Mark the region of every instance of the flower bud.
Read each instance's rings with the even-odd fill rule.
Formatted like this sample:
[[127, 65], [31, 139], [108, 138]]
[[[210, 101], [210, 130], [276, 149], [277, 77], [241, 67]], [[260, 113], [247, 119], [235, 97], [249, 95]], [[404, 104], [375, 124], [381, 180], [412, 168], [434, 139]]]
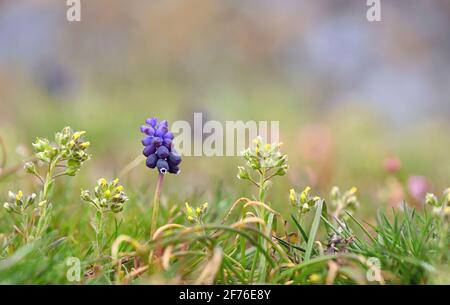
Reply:
[[246, 180], [250, 179], [249, 173], [248, 172], [244, 167], [240, 166], [238, 166], [238, 173], [237, 178], [242, 180]]
[[318, 196], [315, 196], [311, 201], [310, 205], [312, 206], [316, 204], [317, 202], [321, 200], [322, 199]]
[[148, 136], [144, 138], [143, 138], [141, 142], [142, 142], [142, 145], [146, 146], [151, 145], [154, 141], [155, 138], [152, 136]]
[[176, 166], [169, 164], [169, 173], [175, 174], [179, 174], [180, 172], [180, 170], [178, 166]]
[[199, 217], [202, 213], [202, 209], [198, 207], [196, 209], [196, 213]]
[[277, 170], [276, 175], [280, 176], [284, 176], [287, 172], [288, 171], [288, 167], [289, 166], [285, 165], [281, 167]]
[[154, 128], [156, 126], [157, 122], [157, 118], [153, 117], [152, 118], [146, 119], [146, 123], [148, 124]]
[[156, 152], [157, 156], [161, 159], [165, 159], [169, 156], [169, 152], [168, 148], [164, 146], [160, 146], [160, 148], [159, 146]]
[[157, 158], [156, 154], [153, 154], [151, 155], [147, 158], [146, 163], [147, 167], [151, 168], [155, 168], [158, 160], [158, 156]]
[[307, 203], [309, 194], [311, 190], [311, 189], [308, 185], [302, 192], [300, 195], [300, 201], [302, 204]]
[[88, 141], [81, 143], [80, 146], [82, 149], [86, 149], [90, 146], [90, 142]]
[[46, 139], [37, 138], [36, 140], [32, 145], [37, 152], [42, 152], [47, 148], [48, 144], [48, 140]]
[[155, 132], [154, 128], [150, 126], [143, 125], [140, 129], [142, 133], [143, 133], [149, 136], [153, 136]]
[[185, 204], [187, 214], [190, 215], [192, 215], [193, 214], [193, 210], [187, 201]]
[[426, 204], [437, 207], [438, 206], [439, 206], [438, 198], [433, 194], [431, 193], [427, 193], [426, 196]]
[[156, 164], [156, 166], [161, 174], [166, 174], [169, 170], [169, 166], [167, 162], [168, 161], [162, 160], [164, 159], [159, 159]]
[[82, 190], [80, 196], [82, 200], [86, 201], [90, 201], [91, 199], [91, 195], [89, 190]]
[[100, 178], [97, 182], [98, 185], [102, 187], [102, 188], [107, 186], [107, 182], [105, 178]]
[[332, 199], [332, 200], [336, 200], [338, 199], [340, 195], [340, 191], [338, 187], [336, 186], [334, 186], [331, 190], [330, 195]]
[[162, 145], [163, 145], [169, 149], [169, 151], [172, 147], [172, 139], [166, 138], [164, 138], [163, 141]]
[[103, 200], [102, 198], [99, 202], [100, 207], [105, 208], [109, 205], [107, 205], [107, 200], [103, 198]]
[[37, 196], [35, 193], [32, 193], [31, 195], [27, 197], [26, 204], [25, 208], [34, 204], [35, 200]]
[[444, 215], [448, 217], [449, 215], [450, 217], [450, 206], [446, 206], [443, 210]]
[[8, 202], [10, 203], [14, 203], [16, 199], [16, 194], [12, 193], [14, 192], [9, 191], [8, 194]]
[[153, 137], [153, 141], [150, 143], [152, 144], [156, 147], [158, 147], [162, 145], [162, 139], [159, 137]]
[[304, 204], [303, 205], [301, 211], [302, 213], [306, 213], [310, 211], [310, 206], [306, 203]]
[[296, 206], [297, 204], [297, 198], [295, 190], [292, 188], [291, 187], [289, 197], [291, 205]]
[[450, 188], [447, 188], [444, 192], [445, 201], [448, 203], [450, 203]]
[[179, 165], [181, 162], [181, 156], [174, 150], [173, 150], [169, 153], [168, 160], [169, 162], [174, 165]]
[[168, 131], [165, 135], [164, 138], [166, 139], [173, 140], [174, 138], [174, 136], [172, 132]]
[[25, 172], [32, 174], [36, 173], [36, 171], [35, 164], [32, 162], [27, 162], [24, 164], [24, 168]]
[[158, 138], [159, 137], [163, 138], [164, 136], [168, 131], [168, 127], [165, 125], [161, 125], [162, 122], [161, 122], [159, 127], [158, 128], [155, 132], [155, 134]]
[[3, 206], [8, 213], [11, 213], [13, 210], [9, 203], [7, 202], [5, 202]]
[[72, 138], [75, 142], [77, 140], [87, 132], [83, 131], [76, 131], [78, 132], [74, 132]]

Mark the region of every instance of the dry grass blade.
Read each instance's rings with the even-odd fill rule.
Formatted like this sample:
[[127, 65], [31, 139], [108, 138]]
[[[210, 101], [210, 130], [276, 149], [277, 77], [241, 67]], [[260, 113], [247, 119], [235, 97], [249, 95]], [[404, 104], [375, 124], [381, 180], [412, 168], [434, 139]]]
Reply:
[[217, 247], [214, 250], [213, 256], [212, 257], [208, 262], [195, 283], [196, 284], [204, 284], [209, 285], [213, 284], [217, 274], [219, 270], [222, 263], [223, 256], [223, 252], [221, 248]]
[[171, 229], [176, 229], [174, 228], [180, 229], [184, 229], [187, 227], [182, 225], [176, 224], [167, 224], [163, 226], [162, 226], [156, 230], [152, 238], [152, 240], [156, 240], [164, 231]]

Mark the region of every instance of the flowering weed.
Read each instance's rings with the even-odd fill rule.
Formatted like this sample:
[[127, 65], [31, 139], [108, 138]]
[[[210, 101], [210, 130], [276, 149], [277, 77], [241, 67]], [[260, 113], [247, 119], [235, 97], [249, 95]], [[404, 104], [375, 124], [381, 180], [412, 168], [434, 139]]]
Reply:
[[[94, 188], [81, 190], [80, 197], [85, 204], [79, 205], [82, 212], [91, 206], [96, 213], [89, 222], [92, 229], [86, 230], [83, 225], [75, 226], [76, 232], [63, 237], [51, 217], [53, 205], [60, 205], [61, 196], [55, 197], [55, 179], [65, 176], [75, 176], [91, 156], [87, 151], [90, 143], [84, 139], [85, 132], [74, 132], [69, 126], [57, 133], [53, 141], [40, 137], [32, 144], [35, 152], [32, 161], [25, 163], [25, 170], [41, 183], [39, 192], [8, 192], [3, 207], [14, 223], [10, 232], [0, 234], [0, 283], [66, 283], [64, 260], [68, 257], [79, 257], [82, 261], [82, 283], [122, 284], [136, 283], [205, 284], [340, 284], [431, 283], [441, 267], [449, 264], [449, 189], [439, 197], [430, 193], [426, 195], [423, 212], [405, 206], [390, 213], [378, 212], [376, 223], [357, 220], [358, 208], [365, 203], [357, 197], [357, 190], [355, 186], [344, 192], [334, 186], [326, 197], [308, 185], [300, 188], [285, 187], [285, 196], [277, 197], [271, 186], [275, 178], [285, 176], [289, 169], [287, 155], [282, 153], [280, 143], [265, 144], [259, 136], [242, 154], [244, 163], [238, 167], [237, 178], [256, 188], [255, 192], [232, 200], [219, 194], [209, 203], [198, 204], [199, 198], [178, 198], [170, 196], [161, 203], [163, 182], [166, 175], [180, 173], [181, 156], [174, 150], [172, 142], [174, 137], [167, 122], [151, 118], [141, 128], [146, 167], [156, 170], [156, 179], [149, 174], [148, 181], [157, 181], [152, 205], [141, 203], [142, 198], [125, 188], [118, 180], [98, 179]], [[88, 217], [81, 212], [76, 220], [70, 218], [66, 221], [84, 223]], [[374, 260], [380, 264], [376, 278], [368, 275], [373, 270]], [[37, 270], [44, 270], [40, 277]]]

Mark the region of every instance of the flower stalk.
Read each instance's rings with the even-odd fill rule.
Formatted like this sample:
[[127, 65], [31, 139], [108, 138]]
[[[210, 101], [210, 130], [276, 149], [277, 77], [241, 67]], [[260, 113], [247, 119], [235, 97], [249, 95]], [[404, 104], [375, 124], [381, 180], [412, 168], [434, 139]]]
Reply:
[[151, 222], [150, 233], [150, 237], [152, 238], [156, 230], [159, 216], [160, 201], [161, 193], [163, 185], [164, 178], [164, 174], [160, 173], [159, 173], [158, 177], [155, 191], [153, 201], [153, 206]]

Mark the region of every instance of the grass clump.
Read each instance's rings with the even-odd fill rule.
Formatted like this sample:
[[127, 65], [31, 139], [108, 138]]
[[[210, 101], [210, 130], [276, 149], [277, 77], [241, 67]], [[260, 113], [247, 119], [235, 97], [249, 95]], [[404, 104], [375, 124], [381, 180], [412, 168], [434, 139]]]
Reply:
[[[99, 179], [93, 191], [81, 190], [81, 201], [86, 201], [95, 211], [88, 230], [80, 225], [78, 233], [61, 236], [61, 224], [52, 217], [53, 205], [61, 205], [62, 196], [53, 196], [57, 178], [65, 176], [73, 177], [90, 157], [87, 151], [89, 143], [83, 139], [85, 132], [75, 132], [68, 127], [56, 134], [54, 142], [39, 138], [33, 145], [35, 151], [34, 160], [25, 164], [25, 170], [36, 178], [42, 184], [38, 194], [24, 195], [22, 191], [10, 192], [3, 207], [11, 217], [12, 229], [0, 235], [0, 283], [73, 283], [68, 271], [67, 260], [76, 257], [79, 261], [79, 282], [89, 284], [171, 283], [180, 284], [278, 284], [286, 285], [309, 284], [379, 284], [400, 283], [405, 284], [448, 283], [449, 279], [438, 272], [441, 267], [449, 264], [449, 189], [439, 198], [431, 193], [426, 196], [427, 206], [420, 212], [405, 205], [389, 213], [379, 211], [376, 224], [361, 221], [355, 216], [360, 204], [355, 187], [343, 192], [337, 187], [332, 187], [329, 200], [318, 195], [307, 185], [300, 193], [291, 187], [285, 198], [271, 198], [270, 193], [274, 178], [285, 176], [288, 170], [287, 156], [281, 152], [281, 143], [266, 144], [258, 136], [252, 146], [243, 152], [244, 165], [238, 167], [238, 178], [254, 186], [256, 192], [235, 200], [219, 198], [213, 203], [195, 204], [196, 200], [189, 200], [183, 205], [173, 200], [162, 201], [162, 180], [166, 174], [179, 173], [181, 158], [172, 148], [172, 136], [165, 121], [149, 119], [141, 131], [146, 135], [143, 141], [147, 167], [158, 169], [158, 181], [152, 205], [139, 214], [131, 208], [140, 198], [132, 194], [129, 198], [119, 180]], [[288, 215], [274, 209], [281, 204], [292, 209]]]

